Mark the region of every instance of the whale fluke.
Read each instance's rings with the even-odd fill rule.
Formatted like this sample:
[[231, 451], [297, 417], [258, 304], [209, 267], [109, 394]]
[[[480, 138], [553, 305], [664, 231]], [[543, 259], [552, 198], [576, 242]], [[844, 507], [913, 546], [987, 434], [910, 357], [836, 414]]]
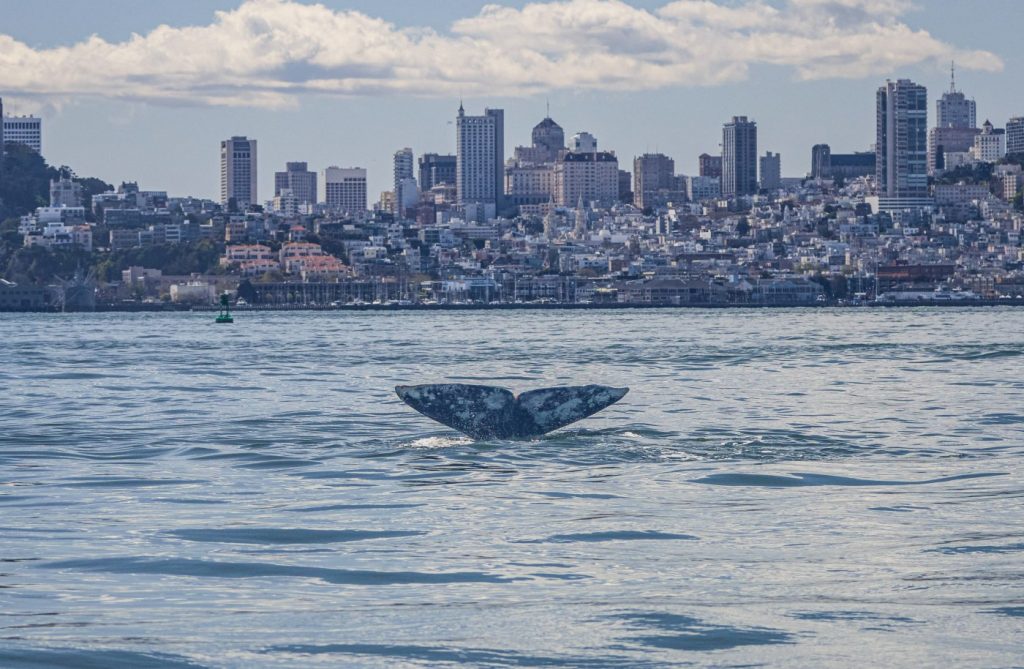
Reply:
[[432, 419], [477, 439], [527, 439], [537, 437], [590, 416], [613, 404], [626, 395], [629, 389], [594, 385], [548, 388], [529, 391], [516, 396], [508, 389], [491, 386], [464, 384], [430, 384], [411, 386], [396, 386], [395, 392], [408, 405]]

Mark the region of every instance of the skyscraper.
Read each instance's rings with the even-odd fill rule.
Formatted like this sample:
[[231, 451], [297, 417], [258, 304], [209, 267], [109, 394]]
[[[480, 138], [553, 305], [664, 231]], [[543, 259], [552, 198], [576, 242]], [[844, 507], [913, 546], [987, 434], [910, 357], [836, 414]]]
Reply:
[[221, 201], [225, 206], [233, 199], [238, 209], [242, 210], [258, 202], [257, 191], [257, 141], [243, 136], [235, 136], [228, 140], [222, 141], [220, 145], [221, 161]]
[[537, 162], [552, 162], [556, 160], [559, 152], [565, 148], [565, 138], [564, 131], [561, 126], [548, 116], [532, 129], [532, 146], [539, 153]]
[[275, 172], [275, 184], [274, 197], [280, 196], [282, 191], [289, 190], [299, 205], [308, 204], [314, 204], [318, 201], [317, 174], [308, 170], [307, 162], [287, 162], [285, 172]]
[[10, 143], [19, 143], [27, 146], [41, 154], [41, 144], [42, 132], [41, 127], [42, 119], [34, 116], [3, 116], [2, 120], [4, 141]]
[[776, 153], [767, 152], [766, 155], [760, 158], [760, 188], [764, 190], [778, 190], [781, 186], [781, 155]]
[[698, 158], [699, 166], [699, 176], [704, 177], [721, 178], [722, 174], [722, 156], [712, 156], [706, 153], [702, 153]]
[[456, 184], [456, 173], [457, 159], [455, 155], [444, 155], [433, 153], [426, 153], [421, 156], [418, 162], [419, 166], [419, 181], [420, 189], [425, 192], [442, 183], [452, 185]]
[[400, 216], [404, 215], [406, 208], [414, 205], [418, 198], [418, 191], [414, 173], [415, 162], [412, 148], [407, 147], [395, 152], [393, 159], [393, 188], [395, 207], [394, 213]]
[[831, 172], [831, 150], [829, 144], [818, 144], [813, 146], [812, 151], [812, 162], [811, 177], [815, 179], [830, 179], [832, 175]]
[[1024, 155], [1024, 117], [1016, 117], [1010, 119], [1006, 125], [1006, 149], [1008, 154], [1013, 154]]
[[394, 192], [397, 193], [403, 180], [414, 178], [414, 157], [412, 149], [407, 147], [395, 152], [393, 159], [393, 178]]
[[325, 187], [325, 201], [329, 209], [337, 212], [351, 214], [361, 214], [367, 210], [367, 171], [362, 168], [341, 168], [333, 166], [326, 168], [324, 175]]
[[976, 102], [972, 99], [968, 99], [964, 93], [957, 90], [955, 84], [955, 68], [951, 73], [951, 83], [950, 90], [942, 95], [936, 102], [937, 116], [935, 128], [977, 128], [976, 115]]
[[504, 178], [504, 112], [499, 109], [486, 109], [483, 116], [467, 116], [461, 103], [457, 118], [457, 158], [456, 181], [457, 199], [459, 204], [493, 204], [498, 212], [503, 204]]
[[927, 155], [927, 89], [904, 78], [895, 82], [889, 81], [876, 92], [876, 189], [879, 197], [891, 200], [891, 208], [900, 209], [917, 206], [923, 203], [910, 201], [916, 198], [928, 198]]
[[663, 154], [644, 154], [635, 158], [633, 167], [634, 187], [634, 205], [642, 209], [648, 207], [655, 206], [658, 202], [657, 194], [662, 191], [669, 191], [673, 189], [674, 165], [674, 160]]
[[727, 197], [750, 195], [757, 193], [757, 129], [756, 122], [748, 120], [746, 116], [733, 117], [731, 122], [725, 124], [723, 128], [722, 181], [722, 196]]
[[976, 102], [972, 99], [968, 99], [963, 92], [957, 90], [955, 84], [955, 70], [951, 70], [951, 81], [950, 90], [944, 93], [936, 103], [937, 118], [935, 127], [930, 130], [928, 140], [928, 153], [927, 164], [929, 173], [934, 173], [945, 168], [945, 153], [964, 153], [972, 148], [975, 136], [980, 133], [976, 121]]

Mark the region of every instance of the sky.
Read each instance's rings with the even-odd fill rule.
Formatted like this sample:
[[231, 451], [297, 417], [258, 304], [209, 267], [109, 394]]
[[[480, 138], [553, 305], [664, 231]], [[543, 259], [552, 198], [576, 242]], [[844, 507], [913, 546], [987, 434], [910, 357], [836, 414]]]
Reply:
[[950, 60], [957, 60], [957, 86], [978, 102], [978, 116], [1002, 127], [1011, 116], [1024, 116], [1024, 47], [1018, 38], [1024, 15], [1022, 0], [507, 0], [498, 2], [395, 0], [180, 0], [0, 0], [0, 93], [7, 113], [37, 113], [44, 118], [44, 154], [48, 161], [115, 184], [134, 179], [142, 188], [219, 199], [219, 141], [238, 134], [259, 140], [259, 199], [272, 197], [273, 174], [288, 161], [305, 161], [318, 172], [331, 165], [367, 167], [371, 200], [391, 186], [391, 155], [407, 145], [416, 152], [455, 153], [454, 117], [461, 98], [469, 115], [488, 107], [505, 109], [506, 154], [530, 140], [530, 129], [549, 112], [569, 136], [581, 130], [596, 135], [601, 150], [615, 150], [624, 170], [640, 152], [662, 152], [676, 159], [676, 172], [695, 175], [700, 152], [719, 153], [722, 123], [743, 114], [758, 122], [759, 152], [781, 152], [784, 176], [802, 176], [809, 170], [811, 145], [825, 142], [837, 153], [869, 149], [874, 137], [874, 90], [888, 78], [909, 78], [928, 87], [932, 120], [935, 98], [948, 88]]

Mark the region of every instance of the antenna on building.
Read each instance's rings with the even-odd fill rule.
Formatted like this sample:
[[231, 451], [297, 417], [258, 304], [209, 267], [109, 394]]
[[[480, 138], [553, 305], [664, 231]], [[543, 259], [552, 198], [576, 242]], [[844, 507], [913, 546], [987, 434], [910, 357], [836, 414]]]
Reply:
[[549, 98], [546, 98], [546, 117], [550, 119], [550, 102]]
[[955, 82], [955, 61], [951, 61], [951, 93], [956, 93]]

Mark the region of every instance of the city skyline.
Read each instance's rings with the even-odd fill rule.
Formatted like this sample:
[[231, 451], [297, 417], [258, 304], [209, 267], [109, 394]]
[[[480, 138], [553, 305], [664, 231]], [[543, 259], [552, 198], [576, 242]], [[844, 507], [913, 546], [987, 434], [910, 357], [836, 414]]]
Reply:
[[[493, 96], [471, 88], [463, 102], [475, 112], [486, 107], [505, 109], [505, 158], [514, 146], [529, 144], [529, 130], [545, 116], [546, 104], [568, 135], [587, 130], [597, 137], [603, 150], [615, 151], [622, 167], [644, 153], [663, 153], [675, 159], [678, 173], [696, 175], [699, 153], [720, 154], [721, 125], [737, 114], [758, 122], [759, 156], [768, 151], [782, 154], [783, 176], [801, 176], [809, 172], [811, 147], [822, 142], [843, 153], [868, 150], [874, 138], [874, 115], [869, 96], [885, 78], [911, 78], [929, 89], [929, 127], [935, 123], [933, 102], [948, 85], [948, 62], [939, 62], [947, 55], [959, 56], [958, 88], [978, 102], [978, 123], [989, 117], [998, 128], [1024, 109], [1020, 91], [1005, 86], [1022, 56], [1002, 47], [997, 37], [1004, 21], [993, 21], [992, 13], [1022, 10], [997, 1], [974, 7], [977, 21], [953, 25], [958, 9], [924, 1], [919, 11], [907, 11], [903, 3], [854, 0], [827, 3], [803, 0], [776, 4], [781, 12], [807, 11], [810, 4], [856, 34], [869, 32], [851, 11], [884, 5], [889, 28], [900, 25], [914, 33], [930, 29], [945, 51], [924, 58], [886, 55], [860, 73], [815, 71], [806, 80], [796, 57], [786, 66], [753, 61], [735, 82], [703, 87], [673, 82], [634, 90], [606, 89], [582, 83], [576, 92], [549, 83], [541, 92], [522, 92], [496, 84]], [[318, 174], [331, 165], [367, 167], [371, 203], [392, 186], [394, 152], [408, 145], [417, 159], [425, 153], [455, 153], [454, 113], [459, 99], [453, 91], [439, 90], [436, 95], [365, 92], [351, 98], [300, 92], [293, 107], [266, 108], [240, 100], [240, 108], [178, 101], [101, 100], [89, 95], [71, 95], [57, 107], [19, 90], [0, 55], [0, 85], [8, 114], [42, 110], [44, 121], [44, 153], [49, 161], [116, 182], [136, 178], [144, 187], [164, 189], [177, 194], [216, 198], [219, 184], [217, 146], [225, 137], [246, 136], [260, 141], [259, 200], [272, 197], [274, 173], [285, 168], [285, 162], [305, 161]], [[636, 18], [652, 17], [665, 24], [669, 9], [710, 3], [599, 2], [580, 0], [570, 3], [535, 3], [522, 10], [506, 9], [506, 17], [524, 21], [540, 12], [596, 7]], [[81, 42], [66, 25], [44, 42], [27, 17], [5, 12], [14, 19], [4, 31], [36, 54], [46, 54], [48, 47]], [[240, 2], [193, 2], [176, 13], [177, 25], [211, 25], [213, 9], [233, 10]], [[445, 24], [477, 10], [475, 24], [480, 31], [488, 12], [479, 13], [479, 3], [454, 3], [429, 27], [444, 36]], [[713, 20], [764, 20], [766, 3], [739, 3], [728, 17]], [[309, 8], [290, 2], [265, 0], [240, 4], [245, 11]], [[127, 18], [121, 17], [108, 29], [96, 31], [113, 46], [123, 44]], [[168, 20], [147, 9], [133, 20], [144, 41], [154, 39], [147, 22]], [[425, 11], [410, 10], [407, 23], [425, 22]], [[343, 16], [337, 3], [326, 3], [332, 16]], [[112, 9], [92, 6], [95, 16], [106, 17]], [[793, 103], [806, 113], [795, 114], [785, 108]], [[364, 2], [349, 5], [372, 14]], [[773, 87], [773, 98], [763, 94], [765, 86]], [[111, 149], [96, 153], [96, 142]], [[997, 95], [992, 82], [1003, 83]], [[800, 102], [820, 98], [813, 106]]]

